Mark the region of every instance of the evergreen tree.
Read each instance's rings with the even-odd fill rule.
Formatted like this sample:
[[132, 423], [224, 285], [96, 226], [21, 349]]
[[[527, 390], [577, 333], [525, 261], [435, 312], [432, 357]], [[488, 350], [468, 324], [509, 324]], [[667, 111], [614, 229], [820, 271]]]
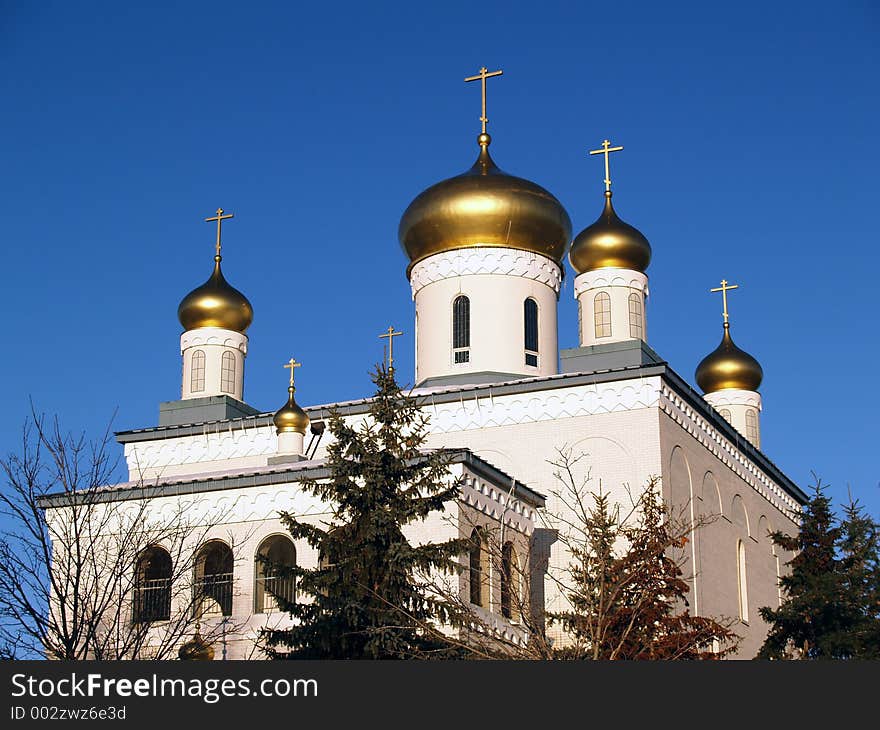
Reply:
[[576, 639], [573, 644], [558, 651], [560, 658], [591, 659], [713, 659], [721, 657], [735, 650], [738, 639], [724, 622], [710, 617], [691, 616], [687, 611], [686, 598], [689, 588], [674, 553], [685, 546], [693, 529], [689, 521], [672, 519], [658, 489], [657, 482], [652, 479], [626, 518], [620, 521], [617, 509], [612, 510], [607, 495], [592, 493], [593, 505], [582, 513], [584, 540], [579, 544], [568, 543], [573, 559], [569, 570], [571, 611], [553, 615], [552, 619], [561, 623]]
[[298, 594], [307, 596], [307, 601], [295, 603], [276, 596], [280, 609], [290, 613], [296, 622], [290, 629], [264, 631], [264, 637], [269, 653], [274, 657], [372, 659], [447, 656], [452, 650], [425, 631], [425, 627], [450, 619], [444, 603], [429, 597], [417, 577], [431, 571], [454, 571], [458, 555], [467, 549], [467, 540], [457, 540], [413, 546], [404, 535], [404, 526], [421, 521], [458, 497], [459, 485], [450, 481], [447, 456], [441, 451], [419, 451], [425, 442], [427, 419], [414, 399], [402, 393], [391, 370], [379, 365], [372, 378], [377, 387], [368, 416], [358, 427], [348, 425], [337, 412], [331, 413], [329, 429], [335, 440], [327, 447], [328, 480], [304, 480], [300, 486], [331, 507], [334, 515], [325, 528], [283, 513], [282, 519], [294, 539], [304, 539], [322, 555], [317, 569], [271, 567], [275, 575], [295, 575]]
[[762, 607], [759, 614], [771, 626], [757, 658], [772, 659], [800, 658], [819, 659], [846, 658], [852, 655], [850, 633], [858, 623], [853, 601], [849, 596], [842, 563], [837, 552], [844, 532], [832, 512], [830, 499], [824, 493], [821, 482], [817, 482], [813, 494], [805, 508], [798, 534], [794, 537], [780, 532], [771, 533], [771, 538], [775, 544], [796, 555], [788, 562], [791, 571], [779, 580], [785, 598], [778, 609]]
[[868, 516], [858, 502], [851, 499], [844, 509], [844, 518], [841, 524], [840, 563], [843, 576], [843, 592], [840, 600], [845, 602], [851, 624], [850, 629], [839, 637], [838, 641], [844, 653], [854, 658], [867, 659], [880, 659], [880, 531], [876, 522]]

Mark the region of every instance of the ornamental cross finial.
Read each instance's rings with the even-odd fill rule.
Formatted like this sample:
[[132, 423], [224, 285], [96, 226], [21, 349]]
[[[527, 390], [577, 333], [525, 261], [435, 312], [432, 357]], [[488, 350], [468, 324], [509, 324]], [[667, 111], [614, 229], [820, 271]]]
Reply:
[[217, 221], [216, 252], [215, 257], [218, 261], [220, 259], [221, 245], [221, 229], [222, 221], [233, 218], [234, 214], [223, 215], [224, 211], [222, 208], [218, 208], [215, 216], [204, 219], [207, 222]]
[[464, 79], [465, 82], [480, 80], [482, 89], [482, 113], [480, 119], [482, 123], [482, 134], [486, 134], [488, 120], [487, 115], [486, 103], [487, 97], [487, 91], [486, 80], [489, 78], [502, 75], [504, 71], [500, 70], [489, 72], [486, 67], [482, 67], [478, 74]]
[[722, 279], [720, 287], [710, 289], [710, 292], [721, 292], [723, 300], [723, 315], [725, 327], [729, 326], [729, 317], [727, 299], [727, 292], [739, 288], [739, 285], [729, 285], [727, 280]]
[[606, 192], [610, 192], [611, 188], [611, 184], [609, 160], [610, 153], [623, 150], [623, 146], [610, 147], [611, 143], [608, 139], [605, 139], [602, 144], [602, 148], [600, 149], [588, 151], [590, 155], [602, 154], [604, 155], [605, 169], [605, 185]]
[[384, 334], [379, 335], [379, 338], [387, 338], [389, 342], [388, 345], [388, 367], [389, 371], [393, 371], [393, 337], [403, 335], [403, 333], [395, 331], [393, 326], [389, 326], [387, 332]]
[[303, 366], [301, 362], [297, 362], [292, 356], [286, 365], [282, 366], [286, 369], [290, 369], [290, 387], [294, 387], [295, 368]]

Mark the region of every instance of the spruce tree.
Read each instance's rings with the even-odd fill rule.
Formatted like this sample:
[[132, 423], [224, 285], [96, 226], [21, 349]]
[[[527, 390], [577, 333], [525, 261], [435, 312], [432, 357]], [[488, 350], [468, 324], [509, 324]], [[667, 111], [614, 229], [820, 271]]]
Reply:
[[880, 659], [880, 531], [876, 522], [868, 515], [860, 503], [851, 499], [844, 509], [844, 518], [841, 524], [841, 536], [839, 552], [840, 564], [843, 576], [843, 592], [840, 599], [848, 609], [850, 628], [837, 639], [843, 652], [854, 658], [865, 659]]
[[[379, 365], [372, 378], [377, 387], [367, 418], [358, 426], [349, 425], [336, 411], [331, 414], [328, 427], [335, 440], [327, 448], [327, 466], [331, 474], [327, 480], [304, 480], [300, 486], [329, 506], [333, 517], [323, 527], [284, 513], [282, 519], [294, 540], [304, 539], [322, 556], [317, 569], [292, 568], [301, 601], [293, 602], [277, 597], [280, 609], [291, 615], [296, 623], [290, 629], [264, 631], [268, 653], [273, 657], [377, 659], [450, 655], [447, 643], [437, 641], [427, 628], [450, 618], [443, 603], [430, 597], [417, 580], [429, 571], [454, 571], [458, 555], [467, 549], [467, 541], [460, 540], [412, 545], [403, 533], [406, 526], [423, 520], [457, 498], [460, 486], [449, 479], [448, 458], [443, 451], [420, 451], [425, 442], [427, 419], [414, 399], [402, 393], [391, 370]], [[281, 576], [286, 571], [275, 565], [272, 572]]]
[[825, 495], [821, 482], [817, 482], [812, 495], [803, 512], [801, 526], [796, 537], [778, 531], [770, 535], [776, 545], [796, 554], [789, 562], [790, 572], [779, 580], [785, 598], [779, 608], [761, 607], [760, 614], [770, 627], [767, 637], [758, 654], [759, 659], [822, 659], [845, 658], [851, 656], [849, 634], [855, 627], [855, 612], [849, 595], [838, 551], [843, 532], [832, 512], [830, 499]]

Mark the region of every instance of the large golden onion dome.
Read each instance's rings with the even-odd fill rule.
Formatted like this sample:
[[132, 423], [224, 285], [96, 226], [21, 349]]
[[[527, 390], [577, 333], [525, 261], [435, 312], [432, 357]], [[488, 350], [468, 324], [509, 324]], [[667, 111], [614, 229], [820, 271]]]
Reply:
[[605, 193], [605, 204], [602, 213], [596, 222], [584, 229], [573, 241], [569, 253], [569, 259], [573, 267], [579, 274], [602, 268], [618, 268], [645, 272], [651, 260], [652, 252], [650, 244], [644, 235], [634, 227], [621, 220], [615, 211], [611, 201], [612, 193], [609, 189]]
[[289, 396], [287, 403], [275, 413], [273, 420], [277, 434], [288, 432], [293, 432], [305, 434], [310, 424], [310, 419], [303, 409], [296, 402], [294, 396], [295, 389], [292, 385], [288, 388]]
[[480, 152], [475, 164], [466, 172], [431, 186], [414, 199], [401, 218], [398, 235], [402, 248], [413, 263], [439, 252], [472, 247], [505, 247], [535, 252], [561, 263], [571, 232], [570, 218], [561, 203], [549, 192], [533, 182], [504, 173], [496, 166], [489, 153], [490, 136], [484, 133], [479, 136]]
[[695, 375], [696, 381], [705, 394], [727, 389], [735, 389], [757, 391], [763, 378], [762, 368], [756, 359], [736, 346], [730, 336], [729, 323], [725, 323], [723, 336], [720, 345], [699, 363]]
[[253, 321], [253, 309], [247, 298], [227, 282], [222, 273], [220, 264], [221, 257], [218, 253], [215, 257], [214, 270], [208, 281], [187, 294], [181, 302], [178, 309], [178, 319], [186, 331], [206, 327], [216, 327], [244, 333]]

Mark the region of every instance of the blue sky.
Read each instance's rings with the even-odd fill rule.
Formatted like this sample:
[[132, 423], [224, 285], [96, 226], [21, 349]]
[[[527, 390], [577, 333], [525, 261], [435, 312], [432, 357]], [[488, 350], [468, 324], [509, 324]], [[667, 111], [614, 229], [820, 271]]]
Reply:
[[[489, 114], [493, 156], [501, 168], [544, 185], [564, 203], [578, 232], [596, 218], [602, 206], [602, 162], [585, 154], [607, 137], [627, 148], [613, 159], [616, 210], [652, 241], [649, 342], [690, 383], [697, 363], [721, 338], [720, 300], [707, 292], [724, 277], [742, 286], [731, 295], [732, 333], [764, 366], [764, 452], [802, 486], [817, 472], [840, 499], [848, 487], [876, 513], [880, 512], [876, 417], [880, 407], [875, 371], [880, 355], [876, 331], [878, 101], [879, 11], [873, 2], [685, 3], [478, 3], [149, 3], [3, 3], [0, 7], [0, 206], [6, 322], [2, 363], [6, 413], [0, 428], [0, 452], [15, 451], [30, 399], [72, 429], [99, 434], [116, 409], [115, 430], [156, 425], [159, 402], [180, 396], [178, 302], [210, 274], [214, 232], [205, 219], [220, 205], [236, 216], [224, 229], [224, 272], [255, 306], [245, 387], [247, 402], [270, 411], [284, 402], [287, 372], [280, 366], [293, 354], [306, 365], [298, 372], [298, 400], [307, 405], [368, 395], [368, 372], [383, 352], [377, 335], [391, 323], [407, 332], [397, 360], [399, 374], [413, 374], [412, 304], [396, 234], [400, 214], [422, 188], [470, 167], [477, 151], [479, 88], [461, 81], [484, 65], [505, 70], [491, 85]], [[578, 344], [570, 270], [559, 302], [560, 347]]]

